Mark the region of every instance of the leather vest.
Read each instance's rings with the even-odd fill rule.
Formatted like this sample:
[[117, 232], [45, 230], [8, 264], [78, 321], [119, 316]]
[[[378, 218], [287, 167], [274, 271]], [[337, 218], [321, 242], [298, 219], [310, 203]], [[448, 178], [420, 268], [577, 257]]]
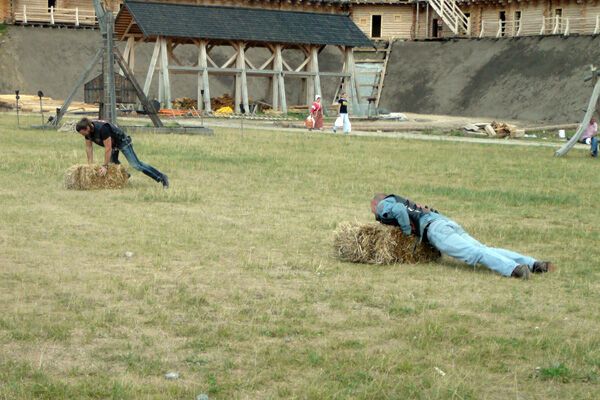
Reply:
[[[411, 226], [411, 230], [413, 234], [420, 237], [421, 231], [420, 221], [422, 216], [431, 212], [438, 213], [438, 211], [427, 206], [423, 207], [408, 199], [393, 194], [386, 197], [385, 199], [393, 197], [397, 203], [403, 204], [406, 208], [409, 218]], [[386, 214], [382, 215], [376, 214], [376, 220], [384, 224], [399, 226], [399, 222], [396, 219]]]

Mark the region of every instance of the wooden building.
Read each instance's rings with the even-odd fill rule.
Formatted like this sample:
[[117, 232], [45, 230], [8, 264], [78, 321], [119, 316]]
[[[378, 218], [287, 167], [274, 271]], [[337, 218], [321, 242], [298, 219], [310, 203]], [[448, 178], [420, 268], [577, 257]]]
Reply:
[[[166, 2], [172, 4], [190, 4], [206, 6], [220, 6], [338, 14], [349, 14], [356, 25], [370, 38], [377, 40], [444, 38], [456, 36], [471, 37], [494, 37], [536, 35], [600, 34], [600, 0], [383, 0], [147, 0], [153, 2]], [[92, 0], [0, 0], [0, 21], [28, 24], [90, 26], [95, 24]], [[116, 13], [122, 5], [122, 0], [104, 0], [106, 7]]]
[[414, 13], [415, 7], [409, 0], [353, 0], [351, 6], [351, 15], [354, 22], [369, 37], [373, 39], [389, 40], [398, 39], [409, 39], [413, 38]]
[[[287, 106], [285, 85], [290, 78], [302, 79], [308, 105], [318, 93], [325, 100], [320, 81], [324, 77], [338, 78], [344, 91], [349, 94], [355, 115], [359, 110], [358, 82], [353, 53], [354, 47], [370, 47], [372, 43], [347, 15], [328, 13], [312, 13], [256, 8], [226, 7], [135, 1], [131, 0], [124, 3], [115, 20], [115, 34], [118, 39], [127, 42], [123, 56], [131, 68], [135, 60], [136, 44], [140, 42], [154, 42], [154, 51], [150, 61], [143, 89], [146, 96], [152, 97], [149, 92], [153, 79], [158, 75], [158, 100], [166, 108], [171, 108], [171, 81], [178, 74], [189, 74], [197, 76], [197, 103], [207, 111], [211, 111], [209, 75], [232, 76], [234, 80], [235, 112], [249, 112], [250, 98], [248, 80], [254, 77], [270, 79], [272, 108], [287, 113]], [[318, 55], [327, 46], [338, 47], [343, 63], [342, 72], [320, 71]], [[179, 46], [194, 46], [197, 54], [193, 64], [180, 61], [174, 51]], [[219, 62], [211, 52], [217, 48], [228, 50], [229, 56], [224, 62]], [[303, 55], [298, 65], [286, 59], [286, 52], [291, 50]], [[252, 49], [259, 49], [265, 56], [253, 54]]]

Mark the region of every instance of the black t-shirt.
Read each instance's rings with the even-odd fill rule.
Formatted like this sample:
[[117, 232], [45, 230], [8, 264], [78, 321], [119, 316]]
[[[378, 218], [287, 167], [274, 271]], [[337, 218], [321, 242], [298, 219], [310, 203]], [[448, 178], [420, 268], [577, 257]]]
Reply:
[[340, 103], [340, 108], [339, 113], [343, 114], [347, 114], [348, 112], [348, 100], [344, 98], [340, 98], [338, 101], [339, 105]]
[[121, 129], [105, 121], [100, 120], [92, 121], [94, 128], [93, 132], [84, 137], [87, 139], [95, 143], [100, 146], [104, 147], [104, 141], [110, 137], [112, 140], [112, 148], [120, 148], [127, 144], [130, 139]]

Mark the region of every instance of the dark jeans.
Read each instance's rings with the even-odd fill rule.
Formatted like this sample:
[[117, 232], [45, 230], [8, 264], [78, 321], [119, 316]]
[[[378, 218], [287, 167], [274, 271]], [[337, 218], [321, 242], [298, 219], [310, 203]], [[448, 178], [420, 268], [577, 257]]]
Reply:
[[118, 159], [120, 150], [123, 153], [131, 167], [143, 173], [158, 182], [162, 182], [165, 175], [150, 165], [143, 162], [138, 158], [132, 146], [131, 142], [130, 142], [119, 149], [113, 149], [111, 156], [111, 162], [115, 164], [120, 164], [120, 161]]

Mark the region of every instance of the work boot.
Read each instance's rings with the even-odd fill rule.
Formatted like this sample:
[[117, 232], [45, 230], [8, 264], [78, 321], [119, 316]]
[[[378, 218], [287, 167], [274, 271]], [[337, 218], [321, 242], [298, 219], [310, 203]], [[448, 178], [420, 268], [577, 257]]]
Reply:
[[532, 272], [535, 273], [542, 273], [551, 272], [555, 271], [556, 267], [555, 266], [552, 262], [548, 261], [537, 261], [533, 263]]
[[161, 178], [161, 182], [162, 184], [164, 189], [168, 189], [170, 185], [169, 180], [167, 176], [168, 175], [163, 175], [162, 180]]
[[528, 280], [530, 276], [530, 271], [528, 266], [526, 265], [518, 265], [512, 272], [511, 276], [517, 278], [521, 279]]

